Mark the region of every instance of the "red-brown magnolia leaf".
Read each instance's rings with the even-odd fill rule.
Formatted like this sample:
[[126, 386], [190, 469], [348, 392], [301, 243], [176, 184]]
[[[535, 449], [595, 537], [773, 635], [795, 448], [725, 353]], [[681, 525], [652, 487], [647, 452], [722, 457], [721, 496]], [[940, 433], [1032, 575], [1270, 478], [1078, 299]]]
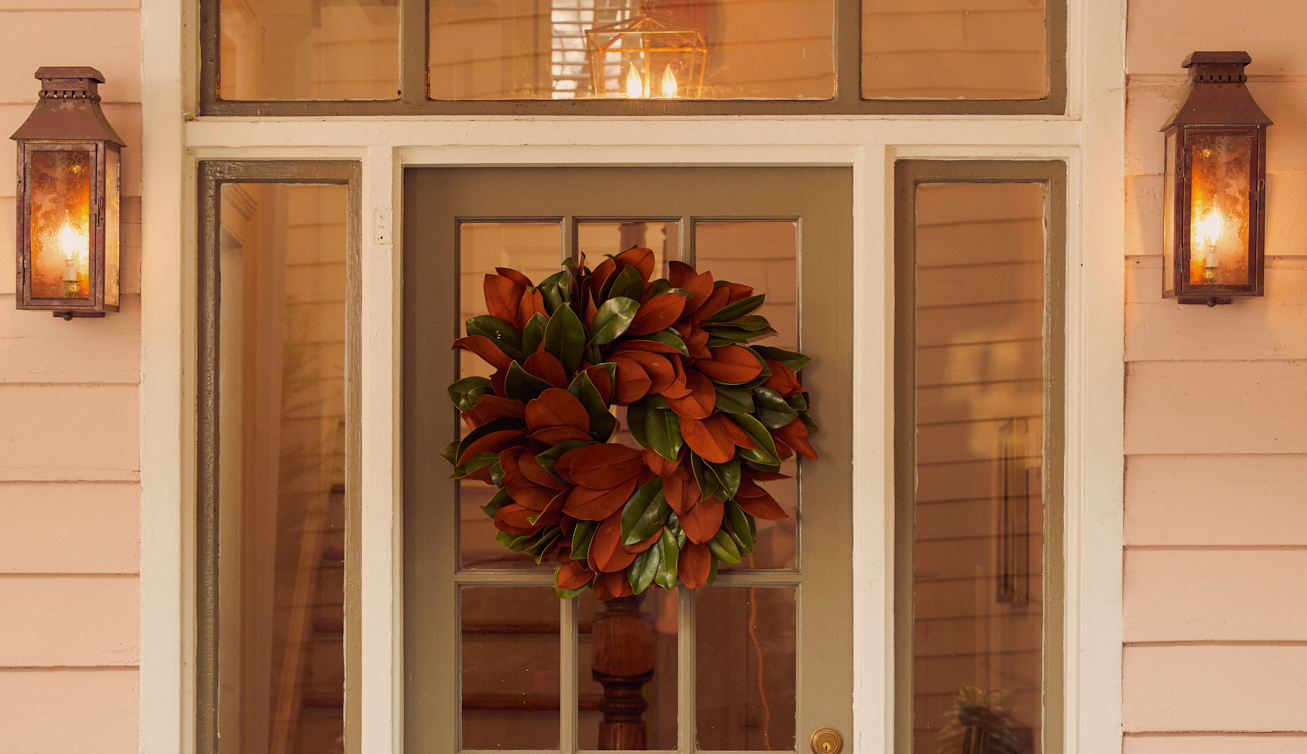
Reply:
[[603, 520], [620, 510], [636, 489], [637, 481], [634, 477], [627, 482], [610, 489], [593, 489], [580, 486], [573, 488], [564, 504], [563, 513], [581, 520]]
[[[531, 525], [525, 528], [514, 526], [508, 523], [504, 518], [504, 509], [512, 507], [513, 503], [502, 507], [497, 511], [493, 522], [496, 529], [512, 535], [522, 535], [534, 533], [539, 527], [535, 525]], [[509, 511], [507, 515], [513, 515], [513, 511]]]
[[714, 409], [716, 401], [716, 392], [710, 379], [702, 373], [692, 369], [686, 371], [686, 385], [689, 389], [689, 393], [685, 397], [675, 398], [668, 397], [665, 390], [663, 394], [670, 408], [682, 418], [697, 419], [704, 419], [711, 415]]
[[734, 457], [736, 445], [727, 434], [724, 424], [730, 422], [720, 413], [701, 420], [680, 416], [679, 421], [682, 437], [691, 450], [707, 461], [714, 463], [727, 463]]
[[471, 428], [495, 419], [508, 417], [520, 419], [524, 418], [524, 412], [525, 406], [519, 401], [504, 398], [491, 394], [482, 394], [473, 407], [462, 414], [464, 421]]
[[497, 267], [496, 272], [500, 275], [514, 281], [524, 289], [532, 287], [533, 283], [521, 272], [511, 268]]
[[686, 467], [678, 467], [671, 472], [662, 476], [664, 495], [670, 506], [679, 516], [692, 508], [700, 499], [702, 493], [697, 481]]
[[502, 506], [496, 513], [496, 519], [516, 529], [523, 529], [529, 532], [558, 523], [563, 514], [556, 508], [545, 512], [534, 524], [529, 520], [540, 513], [516, 502]]
[[492, 466], [484, 466], [466, 475], [461, 479], [472, 481], [476, 481], [493, 485], [494, 481], [491, 475]]
[[780, 480], [793, 478], [791, 476], [778, 472], [764, 471], [750, 468], [746, 470], [744, 477], [755, 482]]
[[483, 287], [486, 304], [489, 314], [507, 322], [517, 322], [520, 300], [525, 288], [510, 278], [492, 274], [487, 274], [484, 278]]
[[660, 455], [650, 447], [643, 448], [642, 456], [645, 466], [655, 475], [661, 476], [672, 473], [678, 468], [679, 460], [670, 460], [665, 458]]
[[564, 563], [559, 569], [556, 575], [556, 587], [561, 590], [573, 590], [587, 585], [595, 578], [595, 574], [591, 571], [583, 561], [572, 560]]
[[528, 290], [523, 292], [518, 304], [517, 315], [517, 329], [524, 330], [527, 324], [535, 314], [547, 315], [542, 294], [537, 290]]
[[678, 514], [679, 521], [689, 540], [696, 543], [705, 543], [712, 539], [720, 528], [724, 513], [724, 502], [713, 496], [699, 502], [683, 514]]
[[771, 495], [764, 492], [763, 496], [748, 498], [735, 497], [735, 501], [743, 510], [756, 518], [767, 520], [785, 520], [788, 516]]
[[571, 485], [561, 481], [548, 472], [538, 461], [535, 456], [528, 452], [519, 457], [519, 466], [522, 476], [536, 484], [558, 490], [568, 489]]
[[620, 369], [622, 361], [633, 361], [639, 364], [650, 380], [646, 393], [659, 394], [672, 385], [676, 378], [676, 371], [671, 360], [667, 357], [642, 350], [624, 351], [613, 355], [612, 360], [619, 365], [619, 384], [621, 379]]
[[784, 398], [801, 391], [802, 387], [794, 373], [783, 363], [770, 359], [765, 359], [771, 375], [763, 385], [780, 393]]
[[711, 571], [712, 557], [709, 547], [703, 544], [688, 544], [680, 550], [677, 564], [678, 578], [688, 589], [696, 589], [706, 583]]
[[627, 553], [638, 554], [647, 550], [660, 540], [663, 531], [663, 527], [659, 527], [657, 531], [647, 539], [631, 545], [623, 546]]
[[753, 295], [753, 287], [737, 283], [729, 282], [725, 282], [721, 287], [725, 288], [729, 291], [728, 304], [747, 298]]
[[687, 348], [690, 357], [696, 359], [707, 359], [712, 357], [707, 345], [710, 335], [707, 331], [697, 327], [691, 326], [687, 328], [687, 333], [684, 338]]
[[597, 308], [594, 297], [588, 291], [585, 297], [584, 308], [582, 320], [587, 332], [591, 329], [594, 319], [597, 314]]
[[666, 388], [662, 392], [663, 397], [667, 399], [680, 399], [684, 398], [690, 394], [691, 390], [687, 383], [687, 379], [683, 360], [678, 353], [670, 358], [674, 371], [674, 377], [672, 383]]
[[739, 447], [747, 449], [758, 449], [756, 444], [750, 436], [737, 424], [733, 421], [727, 420], [721, 424], [729, 440], [734, 444]]
[[531, 438], [541, 444], [551, 447], [560, 443], [570, 441], [591, 441], [591, 437], [587, 431], [564, 426], [544, 428], [532, 433]]
[[713, 290], [713, 279], [711, 273], [698, 273], [692, 266], [676, 261], [669, 263], [669, 281], [674, 288], [685, 290], [690, 294], [681, 316], [688, 316], [701, 306]]
[[615, 354], [611, 359], [616, 366], [616, 383], [613, 399], [617, 404], [628, 404], [636, 401], [647, 395], [653, 383], [651, 378], [642, 365], [632, 354]]
[[496, 369], [491, 377], [492, 389], [495, 394], [501, 397], [506, 397], [506, 379], [508, 367], [504, 366]]
[[561, 362], [555, 355], [541, 349], [527, 358], [523, 365], [526, 372], [547, 382], [556, 388], [566, 388], [568, 384], [567, 374]]
[[624, 350], [638, 350], [671, 355], [679, 355], [680, 351], [675, 346], [651, 340], [636, 340], [622, 340], [621, 345]]
[[505, 488], [514, 501], [524, 507], [537, 512], [551, 508], [560, 508], [556, 499], [561, 495], [566, 496], [566, 487], [562, 490], [537, 484], [524, 476], [520, 476], [507, 483]]
[[468, 350], [498, 369], [507, 369], [512, 362], [512, 358], [499, 349], [489, 338], [479, 335], [462, 337], [454, 342], [453, 348]]
[[788, 424], [778, 429], [772, 431], [773, 436], [782, 441], [796, 452], [808, 458], [815, 460], [818, 456], [807, 440], [808, 429], [801, 419], [797, 418]]
[[571, 468], [573, 460], [577, 457], [577, 453], [583, 448], [578, 447], [568, 451], [563, 454], [555, 461], [554, 468], [554, 472], [562, 479], [570, 484], [575, 484], [575, 480], [571, 476]]
[[594, 366], [590, 366], [583, 369], [589, 377], [599, 394], [601, 399], [605, 405], [609, 404], [611, 400], [613, 387], [611, 376], [606, 367]]
[[505, 483], [517, 479], [522, 476], [519, 466], [519, 461], [526, 448], [519, 446], [507, 448], [500, 452], [499, 457], [499, 462], [502, 470]]
[[576, 483], [584, 487], [603, 490], [610, 489], [635, 478], [643, 466], [642, 453], [637, 449], [612, 443], [601, 443], [577, 449], [576, 454], [572, 461], [570, 472]]
[[730, 345], [710, 349], [711, 359], [701, 359], [695, 362], [694, 367], [718, 382], [732, 384], [741, 384], [754, 379], [762, 373], [763, 365], [748, 349], [737, 345]]
[[526, 404], [524, 414], [528, 428], [533, 434], [549, 428], [565, 427], [584, 432], [588, 432], [590, 425], [589, 414], [578, 398], [565, 389], [555, 387], [547, 389]]
[[606, 601], [620, 597], [628, 597], [633, 595], [633, 588], [625, 572], [625, 571], [601, 574], [596, 578], [592, 588], [595, 596], [600, 601]]
[[720, 286], [715, 288], [705, 301], [694, 311], [692, 318], [693, 321], [699, 322], [706, 318], [711, 316], [726, 306], [729, 300], [730, 292], [725, 286]]
[[606, 518], [595, 533], [590, 544], [587, 560], [591, 569], [597, 572], [611, 573], [623, 570], [634, 560], [636, 554], [627, 552], [621, 545], [622, 534], [620, 516], [615, 514]]
[[686, 297], [678, 293], [667, 293], [652, 297], [640, 306], [624, 336], [629, 338], [656, 333], [671, 327], [679, 318], [686, 303]]
[[634, 247], [616, 255], [616, 261], [621, 265], [634, 266], [644, 282], [648, 281], [653, 271], [655, 264], [654, 252], [650, 248]]
[[472, 442], [462, 453], [458, 459], [458, 465], [461, 465], [471, 458], [482, 452], [499, 452], [520, 440], [525, 434], [520, 430], [502, 430], [500, 431], [492, 432]]
[[587, 289], [592, 299], [598, 299], [604, 284], [610, 275], [614, 274], [617, 270], [617, 264], [612, 258], [605, 258], [605, 260], [598, 265], [587, 280]]

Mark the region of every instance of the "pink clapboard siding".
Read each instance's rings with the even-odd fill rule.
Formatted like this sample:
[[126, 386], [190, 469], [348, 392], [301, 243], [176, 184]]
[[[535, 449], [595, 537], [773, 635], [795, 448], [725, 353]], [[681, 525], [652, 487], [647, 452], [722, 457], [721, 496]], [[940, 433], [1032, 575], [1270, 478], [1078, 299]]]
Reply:
[[[137, 751], [139, 626], [139, 565], [140, 201], [141, 109], [139, 105], [141, 14], [134, 0], [0, 0], [0, 71], [0, 134], [12, 134], [32, 109], [40, 86], [33, 72], [42, 65], [89, 65], [99, 69], [108, 81], [101, 89], [106, 115], [128, 146], [124, 149], [122, 311], [104, 319], [64, 321], [44, 313], [14, 310], [14, 275], [0, 276], [0, 541], [0, 751], [29, 753], [100, 752], [115, 754]], [[0, 150], [0, 261], [14, 258], [14, 149], [7, 140]]]
[[[1126, 450], [1123, 711], [1126, 754], [1307, 753], [1307, 609], [1302, 596], [1307, 590], [1307, 332], [1307, 161], [1307, 53], [1291, 30], [1307, 24], [1307, 5], [1293, 0], [1270, 0], [1253, 8], [1228, 0], [1130, 0], [1128, 16], [1125, 269], [1126, 283]], [[1193, 50], [1249, 50], [1249, 89], [1273, 121], [1268, 153], [1267, 297], [1223, 307], [1182, 306], [1161, 298], [1162, 139], [1158, 131], [1185, 94], [1186, 76], [1179, 63]]]

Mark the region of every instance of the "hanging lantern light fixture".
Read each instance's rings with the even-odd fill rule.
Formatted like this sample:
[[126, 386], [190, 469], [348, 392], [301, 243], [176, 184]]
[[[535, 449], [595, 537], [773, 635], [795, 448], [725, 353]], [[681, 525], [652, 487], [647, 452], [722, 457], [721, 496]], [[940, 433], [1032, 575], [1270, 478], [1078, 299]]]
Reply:
[[660, 99], [697, 98], [702, 96], [707, 47], [703, 35], [699, 30], [677, 23], [669, 16], [658, 13], [653, 0], [640, 0], [638, 13], [620, 21], [585, 30], [593, 94], [597, 98]]
[[97, 86], [105, 80], [98, 70], [88, 67], [41, 67], [35, 74], [43, 83], [37, 106], [12, 138], [18, 142], [17, 309], [51, 311], [62, 318], [100, 317], [119, 308], [121, 148], [125, 145], [102, 114]]
[[1246, 52], [1193, 52], [1182, 64], [1192, 70], [1192, 83], [1187, 98], [1164, 128], [1165, 138], [1164, 240], [1163, 295], [1184, 304], [1228, 304], [1236, 297], [1262, 296], [1264, 289], [1265, 192], [1267, 128], [1272, 122], [1255, 103], [1245, 84], [1244, 67], [1252, 61]]

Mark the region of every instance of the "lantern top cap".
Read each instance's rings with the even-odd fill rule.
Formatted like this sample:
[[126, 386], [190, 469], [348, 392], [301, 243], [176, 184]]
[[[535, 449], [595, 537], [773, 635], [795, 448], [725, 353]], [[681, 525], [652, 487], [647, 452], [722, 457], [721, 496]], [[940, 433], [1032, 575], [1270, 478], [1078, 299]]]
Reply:
[[1195, 51], [1185, 58], [1182, 66], [1191, 70], [1191, 86], [1187, 97], [1161, 130], [1165, 131], [1178, 126], [1268, 126], [1273, 123], [1257, 105], [1245, 85], [1247, 77], [1243, 69], [1252, 62], [1248, 53], [1241, 51]]
[[1191, 70], [1193, 83], [1244, 83], [1247, 79], [1244, 69], [1251, 61], [1251, 57], [1244, 51], [1195, 51], [1185, 58], [1182, 66]]
[[35, 78], [44, 81], [60, 79], [91, 79], [98, 83], [106, 83], [103, 74], [93, 67], [85, 66], [47, 66], [36, 69]]
[[34, 76], [42, 82], [37, 106], [11, 139], [22, 141], [101, 141], [124, 147], [124, 143], [105, 118], [101, 109], [98, 85], [105, 82], [104, 76], [94, 67], [81, 66], [77, 67], [39, 67]]

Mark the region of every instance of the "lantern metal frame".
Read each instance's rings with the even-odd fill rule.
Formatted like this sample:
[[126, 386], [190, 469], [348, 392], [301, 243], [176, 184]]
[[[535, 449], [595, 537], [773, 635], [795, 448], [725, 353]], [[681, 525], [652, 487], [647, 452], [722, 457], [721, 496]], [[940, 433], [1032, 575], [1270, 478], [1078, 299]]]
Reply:
[[684, 61], [685, 83], [686, 94], [677, 94], [677, 99], [702, 98], [707, 52], [707, 46], [703, 35], [699, 30], [678, 25], [655, 11], [652, 0], [641, 0], [638, 13], [626, 19], [590, 28], [585, 31], [593, 95], [597, 98], [611, 98], [615, 95], [625, 96], [622, 84], [610, 92], [605, 74], [605, 58], [613, 51], [622, 52], [622, 57], [640, 61], [645, 94], [640, 99], [662, 99], [657, 93], [659, 84], [656, 78], [661, 72], [655, 67], [655, 61], [678, 57]]
[[[43, 82], [37, 106], [11, 138], [17, 142], [17, 310], [52, 311], [57, 318], [103, 317], [106, 312], [118, 311], [121, 297], [120, 266], [122, 237], [121, 226], [122, 141], [101, 112], [98, 84], [105, 82], [102, 74], [92, 67], [41, 67], [34, 76]], [[88, 154], [89, 192], [86, 220], [87, 248], [86, 297], [37, 296], [33, 284], [33, 156], [51, 152], [79, 152]], [[112, 221], [117, 223], [117, 250], [105, 248]]]
[[[1244, 67], [1252, 62], [1249, 54], [1241, 51], [1195, 51], [1182, 64], [1192, 72], [1191, 87], [1182, 105], [1161, 130], [1165, 134], [1164, 243], [1163, 298], [1175, 298], [1179, 304], [1230, 304], [1234, 298], [1262, 296], [1264, 292], [1265, 195], [1267, 129], [1272, 123], [1247, 91]], [[1249, 147], [1246, 283], [1239, 284], [1199, 283], [1192, 280], [1193, 197], [1194, 185], [1193, 151], [1196, 140], [1211, 136], [1244, 137], [1252, 141]]]

